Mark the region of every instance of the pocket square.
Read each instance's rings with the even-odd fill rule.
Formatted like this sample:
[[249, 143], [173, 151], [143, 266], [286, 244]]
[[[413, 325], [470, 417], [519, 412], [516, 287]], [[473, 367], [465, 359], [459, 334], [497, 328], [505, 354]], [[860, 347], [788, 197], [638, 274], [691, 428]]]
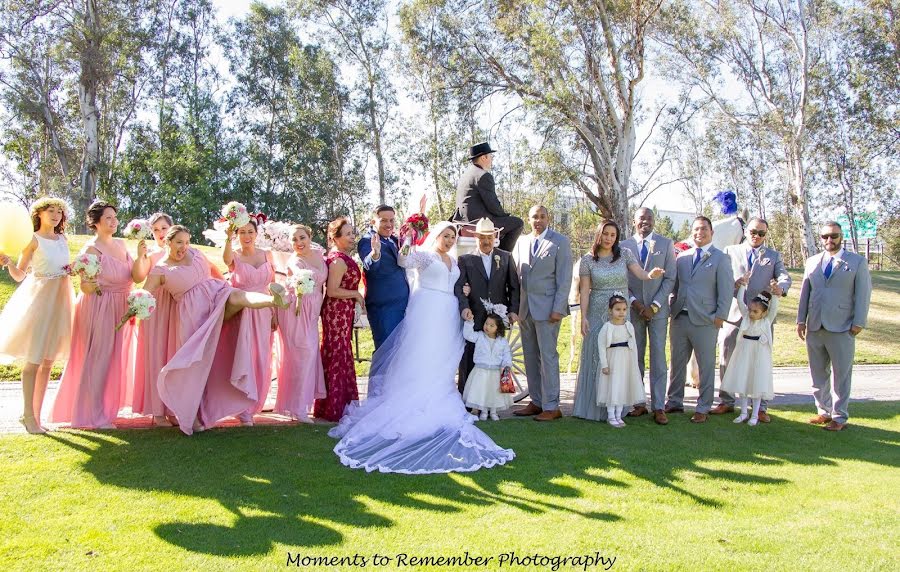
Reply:
[[765, 265], [769, 265], [771, 262], [772, 261], [768, 258], [764, 258], [759, 261], [759, 264], [765, 266]]
[[707, 263], [702, 267], [706, 268], [710, 268], [714, 265], [710, 262], [708, 263]]

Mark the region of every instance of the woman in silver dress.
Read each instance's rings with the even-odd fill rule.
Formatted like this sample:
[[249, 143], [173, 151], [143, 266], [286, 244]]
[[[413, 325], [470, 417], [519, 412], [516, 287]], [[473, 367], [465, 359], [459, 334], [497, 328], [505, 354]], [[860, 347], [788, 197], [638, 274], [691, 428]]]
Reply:
[[591, 253], [581, 257], [579, 272], [579, 286], [581, 306], [581, 330], [584, 337], [574, 403], [574, 417], [605, 422], [607, 415], [606, 407], [596, 404], [596, 390], [597, 370], [599, 365], [598, 336], [602, 327], [608, 320], [608, 301], [614, 292], [622, 293], [628, 299], [627, 271], [629, 271], [642, 280], [659, 278], [665, 271], [660, 268], [654, 268], [649, 273], [643, 269], [630, 250], [619, 248], [620, 229], [613, 220], [605, 220], [598, 226]]

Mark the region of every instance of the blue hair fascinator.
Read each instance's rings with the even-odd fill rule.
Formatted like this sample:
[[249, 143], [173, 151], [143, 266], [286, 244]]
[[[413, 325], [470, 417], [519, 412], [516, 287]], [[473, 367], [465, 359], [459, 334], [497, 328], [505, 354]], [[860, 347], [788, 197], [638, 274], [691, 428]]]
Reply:
[[737, 214], [738, 209], [736, 195], [733, 191], [726, 190], [720, 192], [713, 197], [714, 201], [719, 204], [721, 214], [725, 216], [729, 216]]

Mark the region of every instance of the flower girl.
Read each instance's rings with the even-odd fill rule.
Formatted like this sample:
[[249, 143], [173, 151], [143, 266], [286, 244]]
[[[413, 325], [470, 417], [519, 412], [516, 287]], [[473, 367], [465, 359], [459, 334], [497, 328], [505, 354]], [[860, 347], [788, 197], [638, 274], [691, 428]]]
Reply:
[[53, 361], [67, 359], [70, 345], [74, 299], [74, 292], [66, 267], [69, 261], [68, 243], [65, 236], [66, 204], [59, 199], [47, 197], [34, 202], [30, 210], [34, 232], [33, 238], [20, 255], [18, 265], [13, 265], [8, 256], [0, 254], [0, 267], [6, 267], [14, 280], [22, 283], [6, 304], [0, 317], [0, 363], [19, 359], [25, 362], [22, 372], [24, 411], [21, 421], [29, 433], [37, 434], [46, 432], [39, 422], [44, 397]]
[[487, 300], [481, 299], [488, 314], [481, 332], [474, 331], [474, 320], [468, 320], [464, 323], [463, 335], [466, 340], [475, 344], [474, 359], [474, 367], [467, 379], [463, 395], [466, 406], [480, 411], [479, 420], [487, 420], [488, 414], [493, 421], [499, 420], [498, 411], [510, 408], [513, 402], [511, 393], [500, 392], [501, 373], [503, 369], [512, 365], [511, 349], [505, 337], [506, 330], [509, 326], [506, 307], [502, 304], [493, 304]]
[[772, 344], [772, 324], [777, 313], [778, 298], [763, 290], [747, 304], [743, 303], [746, 286], [741, 286], [736, 295], [739, 308], [743, 317], [739, 331], [736, 345], [721, 385], [723, 391], [741, 395], [741, 413], [733, 422], [740, 423], [748, 420], [748, 398], [752, 398], [752, 413], [749, 418], [748, 425], [755, 426], [758, 422], [758, 414], [762, 398], [770, 401], [773, 397]]
[[598, 336], [598, 350], [601, 368], [597, 380], [597, 404], [607, 406], [607, 421], [612, 427], [621, 428], [625, 426], [622, 416], [625, 407], [645, 402], [645, 395], [639, 369], [634, 327], [626, 319], [628, 312], [628, 304], [623, 294], [615, 291], [608, 302], [610, 320], [602, 326]]

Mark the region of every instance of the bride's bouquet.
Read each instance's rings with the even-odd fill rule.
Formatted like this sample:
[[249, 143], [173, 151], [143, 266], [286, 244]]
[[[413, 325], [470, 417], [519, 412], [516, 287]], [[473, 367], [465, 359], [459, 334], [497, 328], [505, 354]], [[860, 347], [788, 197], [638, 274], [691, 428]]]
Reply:
[[246, 206], [236, 201], [232, 201], [223, 206], [221, 213], [222, 215], [222, 222], [227, 222], [229, 227], [234, 230], [236, 230], [250, 223], [250, 216]]
[[301, 269], [290, 275], [287, 280], [287, 287], [293, 289], [297, 297], [295, 309], [295, 315], [299, 315], [300, 311], [301, 301], [303, 295], [313, 293], [315, 285], [314, 275], [312, 271], [307, 269]]
[[[95, 282], [100, 274], [101, 270], [101, 266], [100, 257], [94, 254], [86, 253], [78, 255], [73, 262], [63, 268], [71, 276], [77, 276], [83, 281]], [[102, 293], [98, 285], [96, 292], [97, 296], [102, 296]]]
[[129, 293], [127, 299], [128, 309], [125, 315], [118, 324], [115, 329], [117, 331], [130, 319], [146, 320], [156, 310], [156, 301], [153, 295], [146, 290], [140, 289], [136, 289]]
[[421, 245], [429, 228], [429, 224], [427, 216], [422, 213], [416, 213], [409, 217], [401, 226], [399, 234], [400, 241], [403, 245], [401, 249], [401, 254], [406, 256], [409, 252], [411, 244]]
[[122, 232], [122, 236], [127, 239], [136, 240], [146, 240], [152, 236], [151, 226], [148, 220], [138, 218], [130, 221]]

